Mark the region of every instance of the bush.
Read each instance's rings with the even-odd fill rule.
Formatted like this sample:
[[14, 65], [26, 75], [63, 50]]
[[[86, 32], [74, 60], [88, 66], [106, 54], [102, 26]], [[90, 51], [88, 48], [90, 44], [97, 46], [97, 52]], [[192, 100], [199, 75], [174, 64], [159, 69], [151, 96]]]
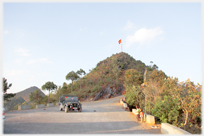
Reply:
[[100, 85], [96, 85], [92, 88], [92, 92], [98, 92], [100, 90], [101, 86]]
[[113, 82], [112, 78], [107, 78], [106, 81], [109, 85], [110, 84]]
[[29, 104], [31, 109], [35, 109], [36, 108], [36, 104]]
[[84, 91], [87, 93], [91, 93], [91, 91], [92, 90], [88, 89]]
[[160, 119], [162, 123], [169, 123], [174, 125], [177, 124], [178, 120], [180, 107], [178, 106], [179, 104], [179, 100], [177, 99], [172, 99], [172, 97], [164, 95], [164, 100], [163, 100], [160, 98], [158, 98], [154, 107], [152, 110], [152, 114]]
[[101, 86], [105, 84], [104, 83], [101, 79], [99, 82], [99, 86], [100, 84]]
[[45, 104], [46, 105], [48, 101], [48, 96], [45, 95], [40, 101], [39, 104]]
[[125, 68], [125, 64], [124, 63], [120, 63], [120, 66], [123, 70]]
[[27, 105], [27, 102], [26, 101], [21, 104], [22, 105]]
[[144, 99], [144, 93], [143, 95], [141, 88], [140, 90], [140, 86], [136, 86], [126, 85], [126, 93], [125, 95], [127, 104], [131, 106], [135, 106], [137, 105], [141, 107], [142, 109], [144, 106], [144, 101], [143, 103]]
[[50, 98], [49, 102], [52, 103], [56, 103], [56, 100], [52, 98]]
[[89, 96], [94, 97], [95, 95], [95, 93], [93, 92], [89, 94], [91, 95]]
[[14, 110], [18, 110], [18, 106], [22, 104], [20, 103], [16, 105], [11, 109]]

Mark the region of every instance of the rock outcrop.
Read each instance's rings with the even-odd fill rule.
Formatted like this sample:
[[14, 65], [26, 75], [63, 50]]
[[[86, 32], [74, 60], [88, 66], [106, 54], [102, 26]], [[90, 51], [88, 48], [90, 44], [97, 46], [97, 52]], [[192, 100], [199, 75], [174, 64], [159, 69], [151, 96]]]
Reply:
[[105, 99], [112, 98], [110, 97], [115, 97], [123, 94], [122, 93], [122, 92], [124, 89], [122, 85], [116, 89], [117, 88], [113, 87], [111, 88], [109, 84], [105, 89], [101, 89], [101, 91], [95, 95], [94, 100], [95, 101], [99, 100], [100, 98]]

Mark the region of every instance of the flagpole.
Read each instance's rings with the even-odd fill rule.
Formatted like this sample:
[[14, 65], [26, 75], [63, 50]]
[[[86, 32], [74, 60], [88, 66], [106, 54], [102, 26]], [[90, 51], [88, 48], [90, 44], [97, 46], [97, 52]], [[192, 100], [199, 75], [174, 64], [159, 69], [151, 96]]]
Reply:
[[122, 47], [121, 38], [118, 42], [120, 45], [121, 43], [121, 54], [122, 52]]

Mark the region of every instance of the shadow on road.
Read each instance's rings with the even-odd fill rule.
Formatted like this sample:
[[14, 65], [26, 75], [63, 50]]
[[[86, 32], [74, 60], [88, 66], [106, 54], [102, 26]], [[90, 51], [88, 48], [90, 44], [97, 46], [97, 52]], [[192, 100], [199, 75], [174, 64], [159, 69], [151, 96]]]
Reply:
[[4, 134], [50, 134], [109, 134], [113, 133], [120, 134], [131, 134], [135, 133], [140, 134], [148, 134], [150, 133], [146, 130], [140, 127], [139, 126], [138, 128], [139, 124], [133, 121], [123, 121], [121, 122], [86, 122], [66, 123], [18, 123], [18, 125], [13, 129], [9, 129], [8, 127], [4, 127]]

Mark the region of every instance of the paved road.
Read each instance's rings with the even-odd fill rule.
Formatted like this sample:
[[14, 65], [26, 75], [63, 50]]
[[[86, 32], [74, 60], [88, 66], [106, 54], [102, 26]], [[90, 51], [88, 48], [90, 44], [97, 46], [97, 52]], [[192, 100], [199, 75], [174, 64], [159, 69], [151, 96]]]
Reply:
[[119, 99], [123, 96], [112, 98], [107, 100], [103, 100], [94, 102], [82, 102], [82, 108], [83, 106], [82, 112], [74, 111], [66, 113], [63, 111], [59, 111], [59, 106], [38, 109], [34, 109], [18, 111], [13, 111], [5, 113], [6, 119], [4, 123], [3, 127], [4, 134], [143, 134], [160, 133], [159, 130], [155, 131], [155, 130], [152, 131], [150, 127], [146, 126], [145, 123], [142, 124], [135, 121], [135, 116], [131, 112], [125, 111], [119, 103]]

